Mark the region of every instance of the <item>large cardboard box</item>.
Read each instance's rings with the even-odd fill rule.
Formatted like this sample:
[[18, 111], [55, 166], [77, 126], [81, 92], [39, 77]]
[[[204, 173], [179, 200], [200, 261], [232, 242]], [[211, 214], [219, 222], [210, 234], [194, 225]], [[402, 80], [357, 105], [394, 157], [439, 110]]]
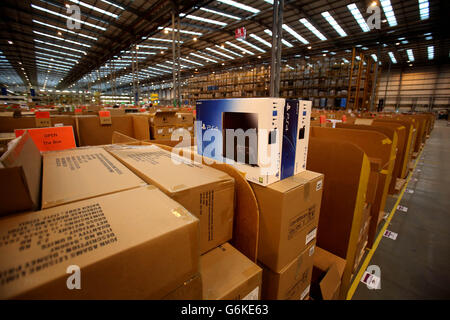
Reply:
[[43, 209], [98, 196], [121, 191], [145, 185], [146, 183], [134, 174], [122, 164], [102, 148], [98, 147], [82, 148], [68, 150], [57, 152], [50, 152], [43, 154], [42, 206]]
[[159, 127], [164, 126], [174, 126], [177, 124], [176, 111], [177, 110], [160, 110], [162, 111], [158, 111], [155, 113], [150, 115], [150, 122], [151, 126]]
[[39, 207], [39, 202], [41, 186], [41, 175], [42, 159], [39, 150], [27, 131], [22, 136], [10, 142], [7, 151], [0, 157], [0, 216], [5, 214], [27, 210], [36, 209]]
[[202, 279], [200, 273], [192, 278], [186, 281], [181, 285], [173, 291], [167, 295], [163, 297], [163, 300], [202, 300], [203, 296]]
[[202, 164], [196, 163], [153, 145], [149, 146], [115, 146], [106, 147], [109, 152], [146, 182], [155, 185], [172, 198], [180, 203], [200, 220], [200, 248], [203, 253], [231, 239], [232, 234], [234, 207], [234, 179], [225, 173]]
[[76, 123], [77, 137], [79, 146], [90, 146], [110, 144], [112, 141], [113, 132], [119, 132], [125, 135], [133, 137], [134, 135], [134, 130], [133, 117], [129, 115], [115, 116], [111, 116], [111, 124], [101, 124], [99, 116], [83, 116], [75, 116]]
[[346, 264], [346, 260], [343, 259], [323, 249], [316, 247], [316, 251], [313, 259], [314, 263], [311, 285], [311, 298], [315, 300], [335, 300], [339, 299], [339, 295], [342, 275], [343, 275]]
[[233, 247], [228, 242], [218, 247], [201, 256], [200, 261], [201, 272], [203, 283], [203, 289], [204, 299], [209, 300], [259, 300], [261, 292], [262, 269]]
[[309, 295], [313, 264], [313, 259], [315, 248], [315, 241], [312, 241], [304, 250], [281, 270], [279, 272], [275, 272], [266, 267], [263, 270], [263, 290], [262, 299], [267, 300], [303, 300]]
[[[0, 298], [41, 299], [161, 299], [198, 273], [199, 256], [198, 241], [198, 220], [179, 204], [165, 195], [154, 186], [147, 186], [131, 190], [73, 203], [45, 210], [6, 217], [0, 220], [0, 257], [7, 257], [0, 260]], [[78, 268], [80, 282], [76, 281]], [[81, 289], [71, 287], [79, 284]]]
[[187, 113], [177, 112], [175, 118], [176, 116], [176, 122], [175, 120], [177, 126], [184, 126], [186, 125], [193, 126], [194, 121], [193, 114], [194, 113]]
[[318, 225], [324, 178], [322, 174], [310, 171], [305, 171], [298, 174], [265, 187], [255, 184], [251, 184], [259, 206], [260, 214], [260, 223], [258, 253], [258, 260], [266, 266], [275, 272], [279, 272], [305, 249], [307, 245], [315, 239]]

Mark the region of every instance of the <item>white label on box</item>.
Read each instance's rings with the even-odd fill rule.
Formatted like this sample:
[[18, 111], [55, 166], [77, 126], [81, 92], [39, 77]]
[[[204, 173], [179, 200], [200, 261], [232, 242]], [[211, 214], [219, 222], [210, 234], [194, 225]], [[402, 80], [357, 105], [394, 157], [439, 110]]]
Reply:
[[366, 284], [369, 289], [379, 289], [380, 282], [380, 278], [375, 275], [370, 273], [366, 271], [363, 275], [361, 279], [361, 282], [365, 284]]
[[318, 191], [322, 188], [323, 180], [319, 180], [316, 185], [316, 191]]
[[156, 131], [160, 134], [162, 134], [163, 130], [164, 129], [159, 129]]
[[317, 229], [316, 227], [315, 229], [311, 231], [311, 232], [307, 234], [306, 239], [306, 244], [307, 244], [311, 241], [316, 237]]
[[305, 288], [305, 289], [302, 293], [300, 299], [301, 300], [303, 300], [309, 292], [310, 290], [310, 285], [307, 286], [309, 287]]
[[257, 286], [257, 287], [244, 297], [242, 300], [258, 300], [259, 294], [259, 286]]
[[315, 250], [315, 246], [314, 245], [310, 248], [309, 252], [309, 256], [312, 256], [314, 254]]
[[56, 123], [55, 122], [54, 127], [62, 127], [65, 125], [62, 123]]
[[386, 230], [383, 235], [385, 237], [389, 238], [393, 240], [396, 240], [398, 234], [394, 232], [387, 230]]
[[178, 114], [178, 118], [181, 118], [181, 116], [182, 115]]
[[397, 210], [404, 211], [402, 212], [407, 212], [408, 210], [408, 208], [404, 206], [400, 205], [398, 205], [397, 208]]

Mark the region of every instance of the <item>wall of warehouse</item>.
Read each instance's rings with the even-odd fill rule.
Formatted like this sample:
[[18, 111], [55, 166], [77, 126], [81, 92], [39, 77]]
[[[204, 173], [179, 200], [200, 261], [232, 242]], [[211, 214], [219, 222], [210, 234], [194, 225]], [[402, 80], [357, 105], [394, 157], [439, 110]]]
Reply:
[[442, 65], [438, 66], [420, 67], [400, 70], [400, 69], [391, 70], [389, 75], [387, 68], [382, 72], [378, 87], [378, 99], [384, 99], [386, 96], [385, 107], [386, 111], [391, 110], [398, 106], [401, 111], [408, 110], [411, 106], [415, 106], [415, 110], [419, 111], [423, 110], [427, 110], [431, 104], [434, 108], [445, 108], [450, 106], [450, 65]]

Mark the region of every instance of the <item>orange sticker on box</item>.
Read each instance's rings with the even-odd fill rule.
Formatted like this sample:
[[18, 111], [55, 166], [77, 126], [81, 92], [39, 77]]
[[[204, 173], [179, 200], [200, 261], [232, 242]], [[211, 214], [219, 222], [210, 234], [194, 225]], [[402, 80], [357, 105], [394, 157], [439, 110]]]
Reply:
[[47, 111], [36, 111], [35, 113], [35, 117], [39, 119], [46, 118], [50, 118], [50, 113]]
[[99, 116], [102, 117], [110, 117], [111, 115], [110, 116], [110, 111], [99, 111]]
[[61, 127], [35, 128], [31, 129], [16, 129], [15, 132], [16, 137], [23, 135], [25, 131], [27, 131], [40, 151], [57, 151], [69, 149], [76, 148], [76, 145], [72, 126], [63, 126]]
[[75, 114], [81, 113], [79, 114], [81, 114], [83, 110], [80, 108], [76, 108], [75, 110]]

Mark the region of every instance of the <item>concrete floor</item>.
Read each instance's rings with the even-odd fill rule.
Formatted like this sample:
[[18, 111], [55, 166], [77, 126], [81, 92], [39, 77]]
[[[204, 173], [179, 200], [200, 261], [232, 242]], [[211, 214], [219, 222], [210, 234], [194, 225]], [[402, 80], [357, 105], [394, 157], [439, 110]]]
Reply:
[[[414, 190], [413, 194], [405, 193], [399, 204], [408, 207], [408, 211], [404, 213], [397, 210], [387, 230], [398, 233], [397, 239], [393, 240], [383, 237], [369, 264], [379, 266], [381, 271], [381, 290], [369, 290], [365, 284], [360, 282], [354, 294], [352, 299], [450, 299], [450, 126], [446, 126], [447, 121], [437, 120], [433, 131], [425, 146], [412, 177], [407, 188]], [[392, 196], [387, 202], [386, 212], [390, 212], [397, 199]]]

